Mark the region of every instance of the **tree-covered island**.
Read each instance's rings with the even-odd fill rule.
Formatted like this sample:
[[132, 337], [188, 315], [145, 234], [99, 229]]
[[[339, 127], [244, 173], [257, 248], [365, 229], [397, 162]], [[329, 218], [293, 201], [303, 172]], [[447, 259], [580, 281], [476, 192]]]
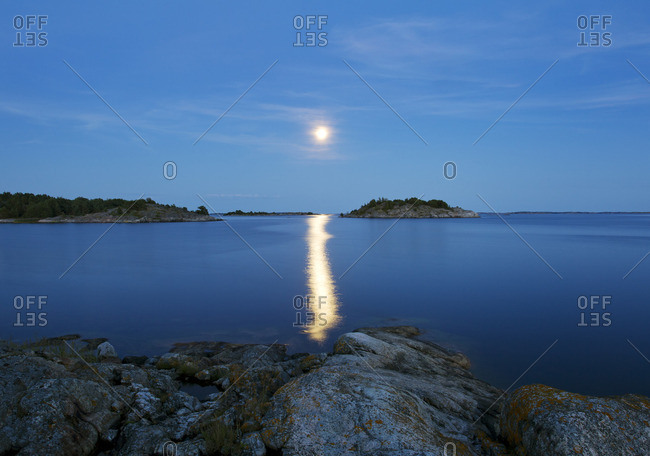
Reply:
[[428, 201], [413, 197], [405, 200], [397, 199], [392, 200], [384, 198], [373, 199], [359, 208], [345, 214], [341, 214], [341, 217], [358, 218], [476, 218], [480, 216], [475, 212], [463, 209], [459, 207], [451, 207], [445, 201], [434, 199]]
[[195, 211], [190, 211], [186, 208], [173, 205], [159, 204], [150, 198], [134, 200], [97, 198], [91, 199], [80, 197], [73, 199], [68, 199], [61, 197], [53, 197], [45, 194], [15, 193], [4, 192], [0, 194], [0, 222], [27, 223], [111, 223], [115, 222], [126, 223], [209, 221], [219, 220], [209, 215], [205, 207], [201, 206]]

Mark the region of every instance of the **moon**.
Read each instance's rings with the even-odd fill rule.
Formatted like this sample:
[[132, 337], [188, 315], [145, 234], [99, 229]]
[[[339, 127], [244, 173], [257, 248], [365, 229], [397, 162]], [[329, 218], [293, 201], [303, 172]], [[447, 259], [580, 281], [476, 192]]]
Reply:
[[324, 126], [320, 126], [315, 129], [313, 133], [315, 137], [318, 142], [322, 142], [326, 141], [330, 134], [329, 129]]

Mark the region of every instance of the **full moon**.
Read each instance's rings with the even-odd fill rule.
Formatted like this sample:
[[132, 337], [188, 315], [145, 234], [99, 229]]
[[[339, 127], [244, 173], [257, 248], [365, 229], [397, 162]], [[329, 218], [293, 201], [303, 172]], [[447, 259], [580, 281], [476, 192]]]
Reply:
[[329, 134], [329, 130], [325, 127], [323, 126], [319, 126], [321, 127], [317, 127], [314, 131], [314, 135], [316, 139], [320, 142], [324, 141], [328, 138]]

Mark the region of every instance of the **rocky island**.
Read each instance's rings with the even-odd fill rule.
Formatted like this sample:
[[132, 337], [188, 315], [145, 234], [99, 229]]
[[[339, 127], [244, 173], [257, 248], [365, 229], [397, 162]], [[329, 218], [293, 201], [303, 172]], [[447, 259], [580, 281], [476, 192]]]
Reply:
[[[22, 345], [0, 340], [0, 455], [98, 456], [187, 455], [381, 456], [458, 455], [492, 456], [647, 455], [650, 451], [650, 399], [642, 396], [592, 397], [562, 391], [543, 385], [529, 385], [505, 392], [474, 377], [467, 358], [423, 339], [415, 327], [362, 328], [339, 336], [331, 353], [288, 355], [286, 345], [235, 344], [223, 342], [178, 343], [162, 357], [130, 356], [120, 359], [112, 345], [104, 339], [81, 340], [76, 334]], [[214, 391], [202, 398], [188, 393], [182, 386], [190, 384]]]
[[209, 215], [208, 211], [204, 206], [200, 206], [196, 211], [190, 211], [186, 208], [156, 203], [151, 198], [135, 200], [113, 199], [90, 199], [79, 197], [73, 200], [45, 195], [37, 195], [26, 193], [1, 193], [0, 198], [0, 223], [142, 223], [165, 222], [194, 222], [215, 221], [220, 220]]
[[450, 207], [445, 201], [433, 199], [428, 201], [421, 200], [418, 198], [411, 198], [404, 200], [399, 199], [391, 200], [384, 198], [374, 199], [357, 209], [345, 214], [341, 214], [341, 217], [356, 218], [478, 218], [479, 214], [473, 211], [466, 210], [459, 207]]

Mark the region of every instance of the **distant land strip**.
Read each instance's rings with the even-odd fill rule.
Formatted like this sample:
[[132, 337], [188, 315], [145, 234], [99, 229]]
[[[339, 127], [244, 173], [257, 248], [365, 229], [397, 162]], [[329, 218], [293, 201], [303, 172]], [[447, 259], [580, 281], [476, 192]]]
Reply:
[[[609, 214], [650, 214], [650, 211], [516, 211], [512, 212], [501, 212], [500, 215], [516, 215], [521, 214], [542, 215], [547, 214], [551, 215], [555, 214], [557, 215], [580, 214], [595, 214], [593, 215], [602, 214], [604, 215]], [[486, 215], [493, 214], [492, 212], [479, 212], [479, 214]]]
[[313, 212], [275, 212], [255, 211], [251, 211], [245, 212], [240, 210], [236, 210], [222, 214], [224, 216], [276, 216], [299, 215], [317, 215]]

